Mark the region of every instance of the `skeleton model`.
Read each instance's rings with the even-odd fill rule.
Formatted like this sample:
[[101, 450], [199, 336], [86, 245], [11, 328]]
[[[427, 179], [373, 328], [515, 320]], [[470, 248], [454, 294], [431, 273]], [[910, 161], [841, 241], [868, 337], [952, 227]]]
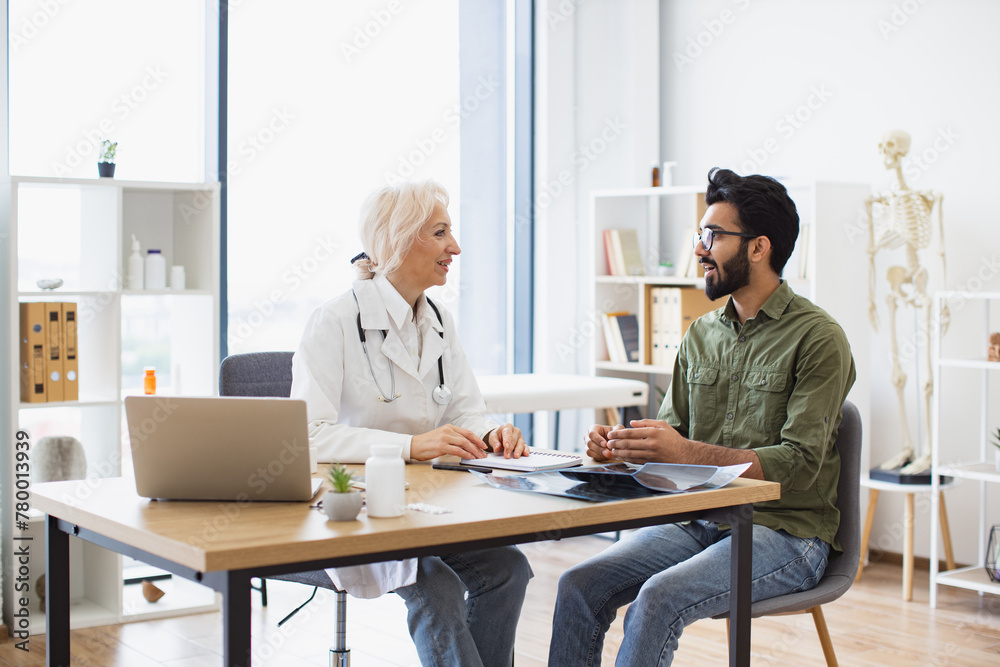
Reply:
[[[918, 252], [930, 247], [933, 228], [932, 215], [936, 209], [939, 232], [939, 243], [943, 282], [945, 264], [942, 204], [942, 194], [929, 191], [911, 190], [904, 181], [901, 164], [910, 147], [910, 135], [903, 131], [895, 130], [883, 134], [879, 147], [886, 168], [895, 171], [897, 182], [889, 192], [870, 197], [865, 201], [869, 228], [869, 315], [873, 328], [878, 332], [878, 314], [875, 301], [875, 255], [881, 249], [905, 248], [906, 266], [891, 266], [886, 273], [890, 288], [887, 298], [891, 343], [892, 383], [896, 389], [902, 429], [902, 449], [898, 454], [878, 467], [888, 470], [902, 467], [901, 474], [914, 475], [930, 469], [930, 407], [933, 390], [929, 344], [923, 344], [924, 374], [922, 393], [923, 408], [919, 451], [915, 451], [909, 428], [904, 393], [907, 377], [900, 364], [899, 339], [896, 323], [896, 311], [902, 307], [913, 307], [922, 318], [926, 333], [930, 331], [931, 319], [927, 269], [921, 265]], [[945, 305], [941, 314], [941, 333], [947, 329], [949, 314]], [[913, 339], [913, 349], [917, 349], [919, 340], [927, 341], [927, 335]]]

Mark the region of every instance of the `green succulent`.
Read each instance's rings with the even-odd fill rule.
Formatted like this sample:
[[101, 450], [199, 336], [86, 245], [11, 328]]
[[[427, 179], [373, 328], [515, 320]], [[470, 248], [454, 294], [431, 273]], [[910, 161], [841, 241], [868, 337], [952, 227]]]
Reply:
[[993, 443], [996, 447], [1000, 448], [1000, 428], [997, 428], [995, 432], [993, 434]]
[[110, 140], [106, 139], [101, 141], [101, 144], [99, 157], [99, 161], [102, 162], [114, 163], [118, 142], [113, 142]]
[[327, 478], [331, 485], [334, 492], [339, 493], [348, 493], [352, 491], [352, 482], [354, 477], [354, 473], [341, 464], [334, 464], [328, 469]]

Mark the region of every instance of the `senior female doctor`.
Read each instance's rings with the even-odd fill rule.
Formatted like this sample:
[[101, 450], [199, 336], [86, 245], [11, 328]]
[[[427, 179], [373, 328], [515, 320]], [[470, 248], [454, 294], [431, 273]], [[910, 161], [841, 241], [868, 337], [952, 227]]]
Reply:
[[[452, 233], [447, 191], [434, 180], [379, 189], [368, 198], [361, 211], [363, 253], [352, 262], [360, 273], [351, 290], [319, 307], [311, 317], [293, 359], [292, 397], [306, 399], [311, 444], [316, 447], [318, 461], [364, 463], [372, 444], [399, 443], [404, 460], [422, 461], [448, 454], [471, 458], [485, 457], [487, 451], [503, 451], [509, 458], [529, 455], [520, 430], [510, 424], [498, 425], [485, 418], [485, 405], [449, 312], [423, 295], [428, 287], [445, 284], [453, 260], [461, 251]], [[423, 665], [511, 665], [516, 626], [531, 571], [524, 555], [513, 546], [443, 556], [425, 557], [390, 564], [390, 568], [342, 568], [326, 572], [352, 595], [368, 598], [393, 590], [403, 598], [408, 610], [408, 626]]]

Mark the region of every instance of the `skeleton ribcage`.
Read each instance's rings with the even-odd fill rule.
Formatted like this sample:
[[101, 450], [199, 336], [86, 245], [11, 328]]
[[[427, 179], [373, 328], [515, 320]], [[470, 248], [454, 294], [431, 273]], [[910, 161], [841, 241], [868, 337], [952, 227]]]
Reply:
[[930, 244], [932, 231], [931, 218], [932, 203], [916, 192], [897, 193], [890, 198], [888, 207], [880, 207], [873, 222], [875, 226], [875, 243], [878, 248], [895, 248], [905, 244], [919, 250], [927, 248]]

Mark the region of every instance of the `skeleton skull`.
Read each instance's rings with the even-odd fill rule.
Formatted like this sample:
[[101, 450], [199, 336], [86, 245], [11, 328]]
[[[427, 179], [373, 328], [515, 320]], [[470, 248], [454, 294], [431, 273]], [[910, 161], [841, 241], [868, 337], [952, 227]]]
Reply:
[[898, 165], [901, 158], [907, 154], [910, 148], [911, 138], [907, 132], [900, 130], [892, 130], [883, 134], [878, 147], [880, 153], [883, 157], [885, 169], [893, 169]]

